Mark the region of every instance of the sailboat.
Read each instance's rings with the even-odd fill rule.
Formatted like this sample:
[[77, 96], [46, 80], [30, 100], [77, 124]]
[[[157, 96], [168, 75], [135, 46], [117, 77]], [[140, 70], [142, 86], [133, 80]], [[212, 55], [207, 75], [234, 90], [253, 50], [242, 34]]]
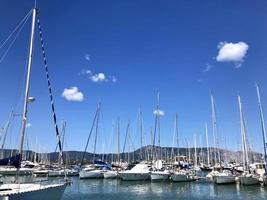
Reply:
[[[170, 175], [171, 180], [175, 182], [187, 182], [194, 181], [196, 180], [195, 171], [190, 168], [190, 165], [191, 157], [189, 145], [187, 140], [186, 140], [188, 152], [188, 158], [185, 156], [180, 155], [179, 147], [178, 128], [178, 116], [176, 113], [175, 125], [176, 139], [177, 147], [178, 153], [177, 151], [177, 156], [174, 156], [174, 161], [172, 167], [172, 169]], [[172, 150], [172, 154], [174, 154], [173, 148]], [[173, 140], [174, 142], [174, 138], [173, 136]]]
[[245, 119], [243, 111], [243, 109], [240, 96], [238, 94], [238, 99], [240, 115], [240, 125], [242, 142], [243, 160], [243, 167], [244, 171], [240, 177], [239, 175], [239, 182], [244, 185], [252, 185], [259, 184], [259, 178], [256, 174], [252, 174], [249, 169], [249, 168], [248, 148], [247, 131], [246, 128]]
[[158, 153], [161, 155], [157, 156], [157, 160], [154, 160], [154, 164], [152, 169], [153, 169], [151, 173], [151, 179], [152, 181], [159, 180], [165, 180], [169, 179], [170, 173], [167, 169], [164, 168], [162, 158], [162, 150], [160, 144], [160, 108], [159, 104], [160, 100], [160, 94], [158, 91], [157, 98], [157, 104], [155, 114], [155, 125], [153, 141], [153, 148], [154, 146], [157, 130], [158, 132], [158, 140], [160, 152]]
[[93, 160], [93, 164], [87, 165], [83, 167], [79, 173], [79, 175], [80, 179], [97, 178], [104, 178], [103, 173], [103, 168], [105, 168], [107, 164], [101, 161], [96, 161], [95, 158], [96, 145], [97, 141], [98, 128], [100, 112], [100, 103], [98, 103], [96, 112], [94, 118], [93, 122], [89, 135], [86, 145], [83, 155], [81, 163], [82, 165], [84, 160], [86, 151], [92, 134], [95, 125], [95, 134], [94, 149]]
[[[120, 167], [120, 133], [119, 118], [117, 122], [117, 128], [116, 126], [117, 130], [116, 132], [117, 140], [117, 163], [115, 163], [114, 168], [113, 170], [111, 167], [111, 170], [105, 170], [103, 175], [104, 175], [105, 180], [106, 179], [113, 179], [118, 177], [118, 170]], [[129, 124], [128, 122], [127, 132], [128, 134], [128, 130]], [[114, 129], [115, 131], [115, 126]], [[112, 164], [111, 165], [112, 167]]]
[[[32, 18], [31, 32], [30, 39], [29, 50], [27, 66], [27, 74], [25, 91], [23, 108], [22, 123], [21, 127], [20, 142], [19, 153], [14, 158], [14, 162], [17, 169], [16, 182], [8, 184], [6, 183], [0, 185], [0, 199], [19, 200], [25, 200], [42, 199], [44, 198], [52, 200], [57, 200], [61, 199], [61, 197], [68, 183], [65, 181], [61, 183], [53, 184], [47, 183], [49, 184], [43, 184], [36, 182], [24, 183], [20, 183], [18, 179], [21, 164], [24, 142], [25, 131], [27, 122], [28, 104], [32, 101], [32, 97], [29, 96], [30, 80], [31, 76], [31, 72], [33, 53], [33, 47], [35, 28], [36, 20], [36, 16], [38, 15], [36, 6], [31, 10]], [[50, 97], [53, 113], [54, 123], [56, 128], [56, 132], [58, 140], [59, 148], [61, 151], [61, 144], [59, 136], [56, 118], [54, 107], [54, 104], [52, 100], [52, 95], [51, 88], [48, 71], [47, 64], [44, 47], [41, 27], [39, 17], [37, 21], [40, 34], [43, 55], [44, 57], [44, 61], [46, 72], [46, 76], [49, 88]], [[59, 153], [62, 155], [62, 152]]]
[[215, 100], [213, 94], [211, 94], [211, 102], [212, 120], [212, 126], [213, 138], [213, 142], [214, 148], [213, 146], [214, 163], [213, 170], [206, 176], [207, 178], [212, 179], [213, 177], [214, 176], [219, 174], [219, 169], [220, 171], [222, 167], [221, 164], [220, 154], [218, 140], [217, 122], [216, 108], [215, 105]]
[[211, 171], [212, 169], [210, 165], [210, 151], [209, 147], [208, 132], [208, 127], [206, 122], [205, 125], [205, 129], [206, 143], [207, 159], [207, 163], [205, 164], [203, 163], [200, 167], [202, 171]]
[[262, 106], [260, 93], [258, 85], [256, 83], [256, 87], [257, 93], [258, 101], [260, 113], [261, 125], [263, 141], [264, 155], [264, 163], [265, 161], [264, 168], [265, 172], [262, 174], [261, 175], [260, 179], [266, 186], [267, 184], [267, 155], [266, 144], [267, 146], [266, 133], [264, 119]]

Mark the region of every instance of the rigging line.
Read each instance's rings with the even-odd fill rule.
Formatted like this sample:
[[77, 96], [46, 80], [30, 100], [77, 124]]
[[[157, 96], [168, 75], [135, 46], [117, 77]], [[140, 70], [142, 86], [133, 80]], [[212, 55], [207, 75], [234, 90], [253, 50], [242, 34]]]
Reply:
[[24, 26], [29, 18], [30, 14], [23, 23], [17, 32], [14, 38], [10, 44], [7, 49], [4, 53], [0, 59], [0, 63], [2, 63], [2, 62], [8, 53], [9, 51], [12, 47], [18, 37]]
[[87, 141], [84, 152], [82, 157], [81, 164], [83, 164], [83, 161], [85, 157], [85, 153], [86, 153], [89, 142], [92, 134], [93, 130], [96, 120], [99, 110], [99, 106], [97, 106], [97, 108], [94, 118], [93, 123], [91, 127], [89, 135]]
[[101, 119], [100, 119], [103, 125], [102, 126], [102, 132], [103, 130], [102, 136], [104, 139], [104, 143], [107, 142], [105, 143], [109, 143], [106, 141], [108, 137], [105, 137], [107, 132], [106, 131], [104, 119], [103, 111], [102, 110], [104, 109], [100, 109], [100, 111]]
[[130, 120], [128, 120], [127, 129], [126, 130], [126, 134], [123, 147], [123, 151], [122, 154], [126, 153], [125, 152], [125, 149], [128, 136], [129, 129], [130, 125]]
[[95, 135], [94, 148], [93, 157], [93, 161], [95, 161], [96, 147], [97, 142], [98, 132], [99, 120], [100, 110], [99, 110], [96, 121]]
[[37, 17], [38, 15], [37, 21], [39, 32], [40, 39], [42, 52], [44, 65], [46, 74], [46, 77], [48, 88], [50, 99], [51, 106], [53, 118], [54, 124], [56, 131], [56, 136], [58, 141], [59, 151], [61, 159], [62, 165], [64, 162], [63, 158], [62, 145], [60, 135], [58, 127], [56, 114], [55, 111], [55, 105], [53, 99], [51, 84], [51, 83], [48, 71], [48, 67], [46, 55], [44, 47], [43, 35], [41, 27], [40, 20], [38, 13], [37, 11]]
[[24, 21], [26, 20], [27, 22], [27, 20], [31, 14], [33, 10], [31, 9], [26, 15], [15, 28], [6, 39], [7, 40], [3, 40], [5, 41], [0, 45], [0, 49], [3, 47], [12, 36], [19, 28]]

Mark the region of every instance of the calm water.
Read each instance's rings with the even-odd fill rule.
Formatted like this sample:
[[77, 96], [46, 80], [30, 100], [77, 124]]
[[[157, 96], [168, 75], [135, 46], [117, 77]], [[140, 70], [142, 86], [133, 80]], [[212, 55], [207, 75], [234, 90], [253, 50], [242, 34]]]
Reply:
[[130, 182], [117, 180], [99, 179], [87, 179], [81, 180], [77, 177], [72, 178], [73, 184], [69, 187], [67, 187], [62, 200], [71, 200], [75, 199], [92, 200], [131, 200], [136, 199], [140, 200], [155, 199], [226, 199], [267, 199], [267, 187], [257, 186], [241, 186], [233, 184], [234, 185], [221, 185], [217, 186], [212, 183], [202, 181], [187, 183], [158, 182], [152, 183], [150, 181], [134, 182]]

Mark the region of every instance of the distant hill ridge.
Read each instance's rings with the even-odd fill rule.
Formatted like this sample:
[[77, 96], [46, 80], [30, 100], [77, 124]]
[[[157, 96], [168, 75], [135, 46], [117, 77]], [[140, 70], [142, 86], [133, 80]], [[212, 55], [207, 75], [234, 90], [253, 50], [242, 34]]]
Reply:
[[[194, 161], [195, 149], [193, 148], [183, 148], [161, 147], [155, 146], [153, 150], [155, 156], [156, 154], [159, 159], [161, 154], [161, 158], [165, 160], [169, 160], [172, 155], [177, 156], [178, 154], [184, 156], [190, 157], [192, 161]], [[130, 161], [130, 162], [142, 160], [146, 160], [151, 159], [152, 151], [152, 146], [148, 145], [138, 149], [133, 152], [120, 153], [119, 156], [122, 161]], [[231, 161], [242, 162], [242, 152], [238, 151], [234, 151], [223, 149], [218, 149], [211, 147], [209, 148], [210, 154], [210, 158], [211, 162], [213, 161], [216, 153], [217, 159], [218, 161], [218, 150], [220, 153], [220, 158], [222, 162], [226, 161], [227, 162]], [[80, 163], [84, 152], [80, 151], [71, 150], [69, 151], [64, 151], [64, 157], [68, 164], [75, 164]], [[49, 153], [36, 153], [36, 158], [39, 160], [49, 161], [53, 163], [57, 162], [58, 158], [58, 152], [51, 152]], [[106, 153], [104, 154], [95, 154], [95, 160], [103, 160], [109, 162], [113, 161], [117, 161], [118, 157], [118, 153]], [[196, 147], [197, 155], [197, 160], [206, 164], [207, 160], [207, 147]], [[0, 153], [1, 158], [8, 157], [19, 152], [15, 149], [3, 149]], [[249, 159], [253, 162], [258, 162], [262, 161], [262, 153], [252, 152], [249, 155]], [[24, 151], [23, 159], [32, 160], [33, 162], [34, 158], [35, 152], [30, 150]], [[84, 163], [88, 163], [92, 162], [93, 158], [93, 153], [89, 152], [85, 153]]]

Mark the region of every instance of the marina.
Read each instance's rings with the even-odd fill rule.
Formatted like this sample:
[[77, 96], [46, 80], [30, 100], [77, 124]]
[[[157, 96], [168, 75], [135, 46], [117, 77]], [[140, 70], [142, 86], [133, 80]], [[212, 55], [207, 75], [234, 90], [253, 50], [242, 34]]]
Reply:
[[[245, 33], [238, 33], [235, 37], [247, 38], [248, 42], [243, 41], [229, 42], [221, 39], [214, 53], [218, 56], [209, 59], [201, 73], [195, 66], [196, 59], [188, 59], [187, 47], [182, 38], [194, 39], [200, 36], [214, 46], [213, 37], [205, 37], [211, 33], [197, 35], [194, 26], [201, 27], [197, 18], [204, 17], [206, 22], [216, 24], [212, 17], [217, 17], [217, 12], [210, 13], [195, 2], [156, 2], [157, 9], [150, 12], [140, 12], [140, 17], [131, 11], [141, 5], [150, 11], [150, 4], [138, 2], [106, 2], [104, 7], [100, 2], [82, 1], [74, 5], [61, 0], [55, 3], [34, 1], [27, 11], [15, 7], [17, 14], [4, 23], [0, 21], [0, 26], [6, 27], [0, 33], [0, 38], [4, 38], [0, 44], [0, 84], [4, 94], [0, 101], [0, 200], [55, 200], [92, 199], [96, 200], [117, 199], [123, 200], [142, 199], [230, 199], [267, 199], [267, 139], [265, 115], [265, 109], [267, 105], [267, 91], [263, 67], [249, 73], [243, 65], [266, 65], [265, 57], [258, 52], [267, 52], [264, 42], [255, 41], [259, 38]], [[178, 6], [194, 7], [208, 14], [197, 14], [191, 11], [195, 19], [188, 18], [185, 23], [180, 21], [179, 15], [192, 17]], [[193, 55], [200, 60], [208, 60], [204, 54], [210, 51], [201, 50]], [[176, 44], [175, 51], [169, 51], [167, 56], [163, 50], [172, 49], [175, 40], [179, 40], [183, 48]], [[0, 18], [11, 14], [0, 8]], [[190, 51], [195, 50], [201, 42], [196, 46], [190, 41]], [[91, 51], [84, 54], [82, 62], [77, 59], [85, 51]], [[179, 58], [174, 61], [172, 52], [176, 52]], [[223, 11], [223, 5], [211, 6]], [[175, 32], [171, 43], [167, 38]], [[19, 3], [28, 8], [29, 2]], [[259, 19], [252, 11], [251, 18]], [[266, 20], [258, 23], [263, 26], [267, 20], [266, 14]], [[246, 2], [247, 8], [251, 8], [251, 3]], [[6, 0], [5, 5], [10, 8], [10, 3]], [[86, 67], [76, 69], [77, 64]], [[121, 81], [113, 73], [120, 75]], [[156, 22], [165, 21], [159, 26]], [[266, 34], [260, 39], [265, 41]], [[225, 38], [230, 38], [225, 31]], [[150, 67], [142, 67], [145, 63]], [[121, 26], [113, 25], [120, 22]], [[168, 29], [160, 28], [167, 25]], [[267, 13], [261, 10], [263, 16]], [[267, 31], [257, 27], [262, 32]], [[185, 30], [187, 34], [180, 34]], [[254, 38], [254, 42], [248, 38]]]

